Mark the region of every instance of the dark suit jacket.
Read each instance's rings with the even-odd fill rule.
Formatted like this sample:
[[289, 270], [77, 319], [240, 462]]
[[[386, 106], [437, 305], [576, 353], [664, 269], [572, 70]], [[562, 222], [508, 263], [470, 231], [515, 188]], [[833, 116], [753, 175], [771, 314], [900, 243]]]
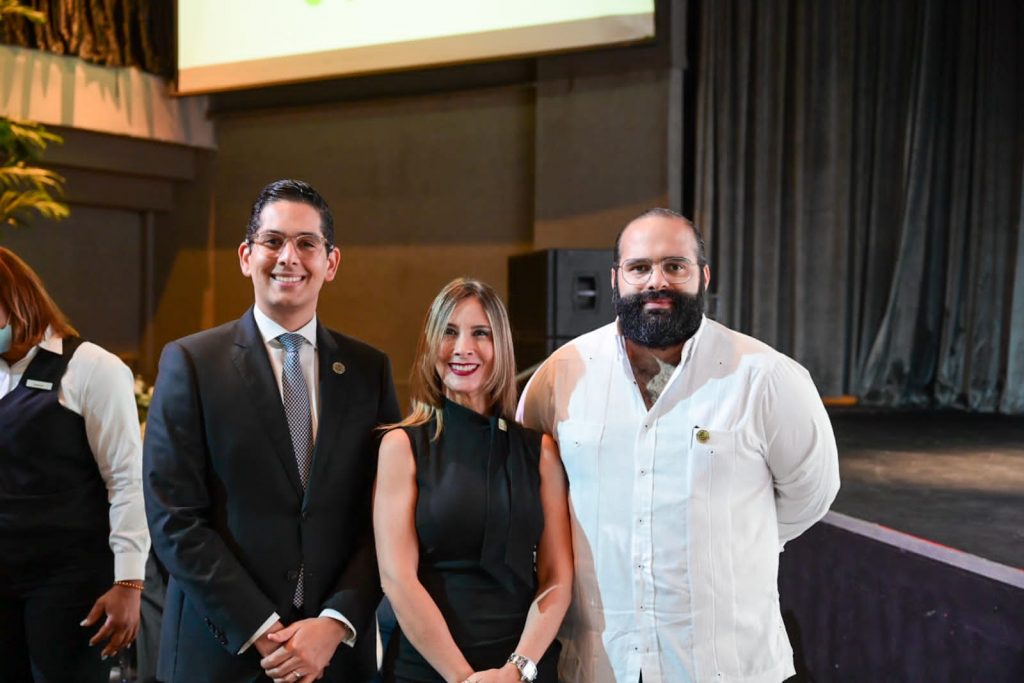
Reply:
[[317, 325], [320, 415], [309, 486], [303, 492], [278, 386], [251, 310], [240, 320], [169, 343], [163, 350], [144, 442], [144, 480], [147, 512], [155, 551], [170, 573], [157, 676], [167, 683], [260, 681], [259, 655], [252, 646], [241, 656], [236, 654], [273, 612], [289, 615], [300, 566], [304, 566], [305, 616], [317, 616], [323, 607], [335, 609], [352, 622], [359, 635], [355, 649], [341, 644], [327, 672], [329, 681], [362, 681], [372, 676], [375, 660], [374, 612], [381, 595], [372, 534], [371, 493], [376, 470], [379, 424], [400, 419], [388, 359], [376, 349]]

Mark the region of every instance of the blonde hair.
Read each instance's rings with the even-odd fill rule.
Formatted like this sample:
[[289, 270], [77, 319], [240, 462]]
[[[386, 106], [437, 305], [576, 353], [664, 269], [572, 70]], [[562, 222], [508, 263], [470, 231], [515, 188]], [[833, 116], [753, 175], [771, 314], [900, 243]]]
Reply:
[[436, 369], [436, 363], [446, 328], [457, 305], [470, 298], [475, 298], [481, 303], [491, 328], [494, 356], [493, 370], [484, 385], [488, 404], [494, 413], [509, 420], [513, 419], [516, 405], [515, 366], [511, 329], [505, 305], [492, 287], [476, 279], [457, 278], [446, 285], [435, 298], [426, 315], [411, 373], [410, 391], [412, 408], [411, 414], [399, 423], [386, 425], [385, 429], [423, 425], [436, 418], [437, 427], [432, 439], [437, 440], [443, 428], [443, 407], [446, 394], [443, 382]]
[[53, 335], [61, 337], [77, 336], [77, 332], [60, 309], [46, 291], [40, 278], [25, 262], [9, 249], [0, 247], [0, 302], [7, 311], [9, 324], [13, 324], [13, 337], [10, 352], [20, 357], [44, 338], [47, 328], [52, 328]]

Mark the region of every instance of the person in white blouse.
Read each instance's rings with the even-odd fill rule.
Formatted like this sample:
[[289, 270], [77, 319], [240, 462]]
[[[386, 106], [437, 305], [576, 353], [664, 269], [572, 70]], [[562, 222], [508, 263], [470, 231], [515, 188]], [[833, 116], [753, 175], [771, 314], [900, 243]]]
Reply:
[[150, 541], [145, 518], [141, 478], [141, 442], [131, 371], [115, 356], [94, 344], [82, 340], [45, 290], [37, 274], [11, 250], [0, 248], [0, 613], [0, 680], [13, 683], [40, 681], [76, 683], [105, 683], [109, 678], [110, 656], [133, 642], [139, 625], [140, 599]]
[[567, 683], [686, 683], [692, 681], [775, 683], [794, 674], [792, 652], [779, 610], [777, 586], [778, 556], [782, 548], [824, 515], [839, 489], [837, 449], [830, 421], [810, 376], [798, 363], [763, 343], [704, 317], [704, 301], [710, 273], [700, 232], [688, 219], [667, 209], [652, 209], [627, 224], [617, 239], [611, 276], [617, 320], [559, 348], [535, 373], [522, 395], [516, 416], [524, 424], [555, 436], [568, 475], [576, 568], [573, 601], [563, 627], [560, 675]]

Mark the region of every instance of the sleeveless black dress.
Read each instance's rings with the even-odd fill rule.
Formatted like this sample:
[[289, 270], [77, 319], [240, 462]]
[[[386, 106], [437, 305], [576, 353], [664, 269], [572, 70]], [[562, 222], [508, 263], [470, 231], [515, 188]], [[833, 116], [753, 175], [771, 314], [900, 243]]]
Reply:
[[[437, 422], [406, 429], [415, 456], [418, 495], [414, 519], [419, 542], [419, 579], [440, 610], [459, 649], [475, 671], [502, 667], [520, 639], [529, 609], [536, 595], [535, 551], [544, 525], [539, 488], [540, 433], [494, 416], [487, 417], [447, 400], [443, 410], [443, 433], [437, 441], [431, 441]], [[442, 678], [402, 634], [400, 626], [393, 633], [384, 658], [383, 679], [389, 682], [442, 682]], [[555, 641], [538, 664], [537, 683], [555, 683], [559, 644]]]

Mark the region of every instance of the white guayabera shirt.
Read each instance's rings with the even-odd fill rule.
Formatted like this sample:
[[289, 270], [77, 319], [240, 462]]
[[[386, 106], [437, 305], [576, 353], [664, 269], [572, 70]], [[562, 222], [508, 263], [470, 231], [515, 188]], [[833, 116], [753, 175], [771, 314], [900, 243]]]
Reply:
[[796, 537], [824, 515], [839, 489], [837, 450], [831, 425], [810, 376], [801, 365], [758, 341], [706, 319], [683, 348], [681, 362], [649, 411], [636, 384], [617, 322], [580, 337], [556, 351], [531, 379], [519, 404], [518, 417], [524, 424], [555, 436], [568, 477], [576, 574], [572, 602], [562, 630], [561, 678], [571, 683], [637, 683], [642, 670], [644, 683], [722, 682], [776, 683], [793, 674], [792, 653], [780, 614], [777, 587], [778, 554], [785, 542]]

